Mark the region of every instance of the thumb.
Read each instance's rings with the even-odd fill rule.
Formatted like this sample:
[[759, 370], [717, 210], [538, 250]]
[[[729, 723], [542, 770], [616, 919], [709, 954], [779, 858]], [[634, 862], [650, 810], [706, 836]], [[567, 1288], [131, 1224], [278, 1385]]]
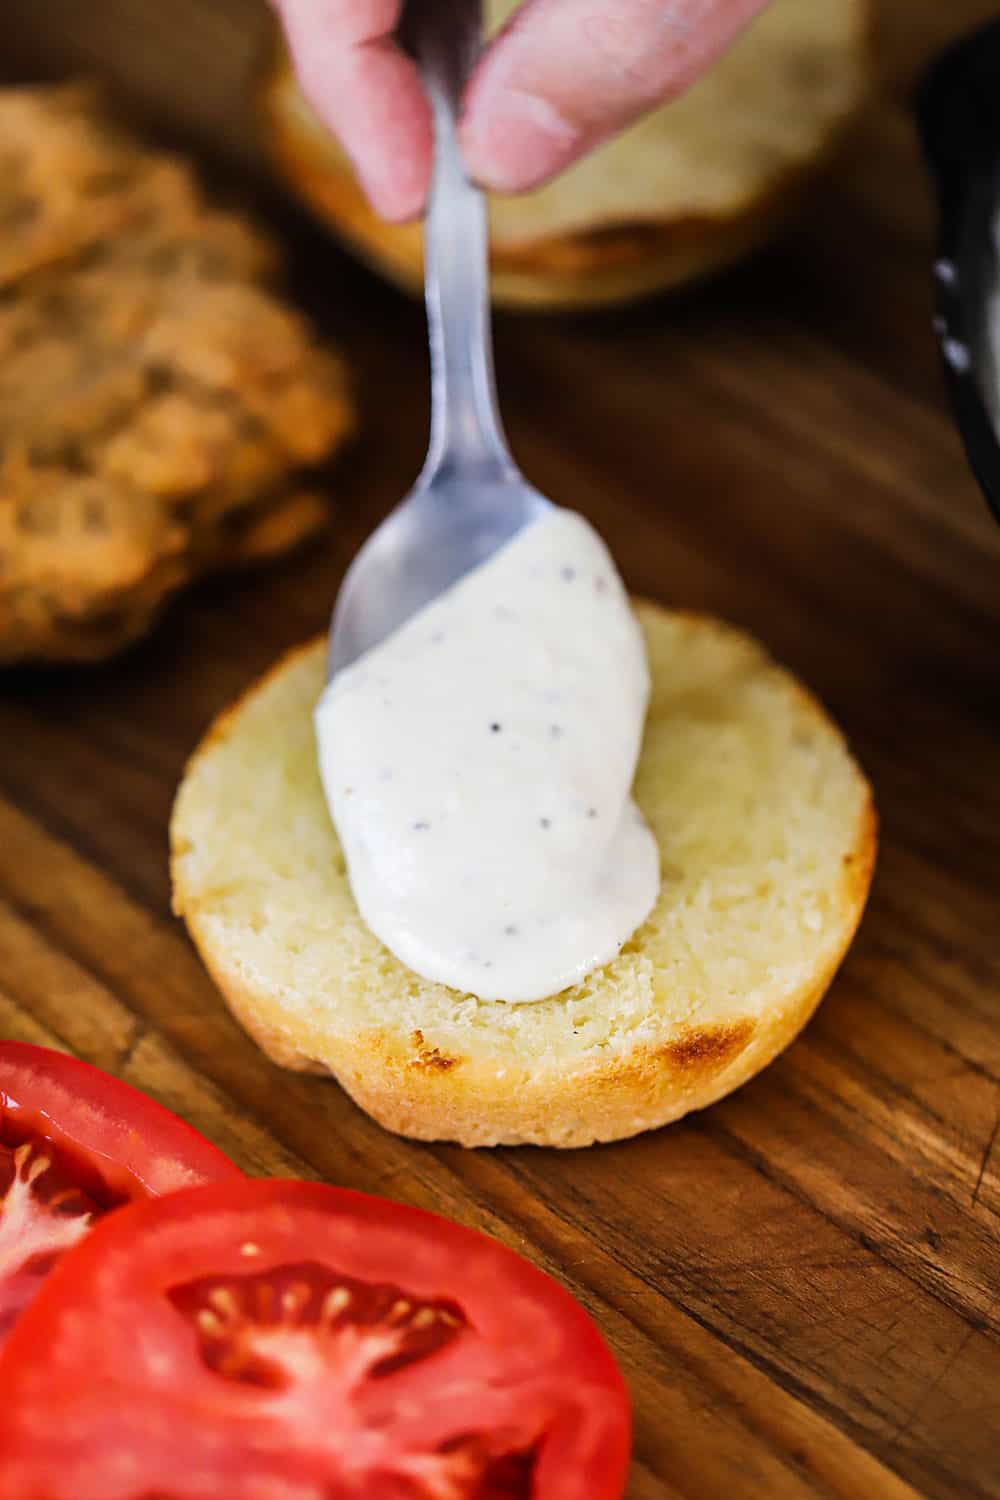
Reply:
[[538, 185], [652, 108], [683, 91], [717, 58], [764, 6], [767, 0], [526, 0], [506, 29], [497, 37], [480, 62], [470, 83], [462, 129], [463, 150], [470, 171], [484, 186], [515, 193]]

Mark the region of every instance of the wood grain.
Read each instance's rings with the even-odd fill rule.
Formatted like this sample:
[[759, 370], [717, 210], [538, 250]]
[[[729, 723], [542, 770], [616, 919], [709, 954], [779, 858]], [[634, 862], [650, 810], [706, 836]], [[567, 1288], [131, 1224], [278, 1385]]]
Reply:
[[[883, 817], [883, 849], [872, 905], [848, 964], [806, 1035], [763, 1077], [700, 1117], [634, 1142], [570, 1154], [421, 1147], [384, 1135], [331, 1084], [277, 1072], [233, 1024], [170, 913], [164, 827], [183, 762], [209, 718], [287, 646], [323, 628], [342, 571], [358, 542], [410, 484], [427, 431], [426, 363], [421, 312], [344, 259], [287, 204], [268, 209], [292, 249], [295, 284], [316, 320], [352, 352], [365, 416], [365, 435], [339, 474], [337, 525], [328, 545], [261, 578], [205, 586], [182, 602], [150, 642], [102, 672], [7, 675], [0, 686], [0, 1033], [68, 1048], [139, 1085], [185, 1115], [253, 1173], [312, 1175], [432, 1207], [496, 1234], [564, 1280], [600, 1321], [630, 1380], [637, 1417], [632, 1500], [1000, 1497], [1000, 939], [995, 886], [999, 856], [1000, 537], [969, 477], [946, 409], [929, 328], [930, 209], [908, 117], [887, 103], [803, 222], [778, 247], [708, 288], [626, 313], [560, 320], [499, 319], [497, 356], [508, 426], [525, 469], [544, 490], [590, 514], [610, 542], [632, 587], [668, 602], [726, 614], [757, 633], [827, 699], [874, 779]], [[154, 117], [237, 165], [255, 161], [247, 94], [264, 12], [248, 0], [180, 0], [168, 10], [147, 0], [6, 0], [0, 31], [5, 68], [22, 74], [102, 68]], [[901, 82], [949, 34], [995, 10], [995, 5], [884, 0], [889, 72]]]

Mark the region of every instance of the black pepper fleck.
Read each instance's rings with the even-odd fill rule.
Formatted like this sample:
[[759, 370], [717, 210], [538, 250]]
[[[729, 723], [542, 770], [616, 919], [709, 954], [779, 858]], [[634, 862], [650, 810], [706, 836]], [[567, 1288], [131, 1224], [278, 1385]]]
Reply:
[[420, 820], [413, 823], [413, 831], [421, 832], [429, 830], [430, 824], [428, 821]]
[[548, 830], [551, 826], [551, 820], [546, 817], [542, 817], [539, 821], [542, 828]]
[[557, 724], [550, 725], [550, 737], [555, 740], [562, 738], [563, 730], [561, 726]]
[[514, 936], [518, 935], [518, 927], [514, 924], [509, 924], [503, 928], [505, 936]]
[[501, 724], [495, 721], [490, 724], [490, 729], [491, 733], [498, 734], [501, 730]]
[[566, 581], [574, 581], [577, 575], [575, 567], [565, 566], [560, 569], [562, 579]]
[[594, 806], [587, 809], [587, 819], [596, 819], [597, 815], [597, 810]]

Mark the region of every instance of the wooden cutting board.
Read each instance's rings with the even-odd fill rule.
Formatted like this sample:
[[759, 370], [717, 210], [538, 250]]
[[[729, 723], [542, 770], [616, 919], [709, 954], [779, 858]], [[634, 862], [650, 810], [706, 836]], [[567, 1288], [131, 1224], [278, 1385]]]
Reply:
[[[909, 121], [901, 107], [885, 105], [799, 229], [752, 264], [688, 296], [594, 319], [499, 319], [498, 362], [508, 426], [525, 469], [546, 492], [584, 510], [600, 525], [633, 588], [678, 605], [721, 612], [753, 630], [822, 695], [845, 726], [876, 787], [883, 820], [882, 854], [869, 913], [848, 963], [806, 1034], [761, 1078], [705, 1114], [634, 1142], [569, 1155], [529, 1149], [474, 1153], [410, 1144], [379, 1131], [331, 1084], [276, 1071], [233, 1024], [170, 913], [164, 830], [182, 763], [209, 719], [287, 646], [323, 629], [342, 569], [360, 540], [413, 479], [427, 429], [426, 363], [421, 312], [347, 261], [291, 211], [280, 209], [305, 303], [355, 358], [365, 434], [341, 473], [333, 541], [263, 577], [205, 587], [178, 606], [150, 643], [106, 671], [9, 675], [0, 682], [0, 1034], [66, 1047], [139, 1085], [189, 1118], [253, 1173], [315, 1176], [428, 1206], [494, 1233], [553, 1272], [588, 1305], [617, 1352], [634, 1393], [637, 1445], [631, 1500], [774, 1500], [1000, 1496], [1000, 785], [1000, 536], [969, 477], [946, 409], [929, 328], [930, 211]], [[10, 72], [102, 67], [160, 115], [247, 164], [255, 149], [243, 92], [264, 17], [252, 1], [5, 0], [0, 52]], [[995, 9], [995, 5], [896, 0], [885, 11], [899, 77], [948, 32]]]

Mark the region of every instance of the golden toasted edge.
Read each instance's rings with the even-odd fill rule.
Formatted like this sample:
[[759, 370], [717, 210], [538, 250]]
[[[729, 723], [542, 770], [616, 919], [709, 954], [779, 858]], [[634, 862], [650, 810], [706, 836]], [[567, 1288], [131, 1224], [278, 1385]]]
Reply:
[[[678, 217], [667, 222], [632, 221], [550, 236], [518, 246], [494, 246], [491, 253], [491, 294], [496, 305], [539, 309], [584, 308], [627, 302], [709, 276], [760, 248], [801, 206], [814, 182], [839, 159], [855, 132], [863, 100], [855, 113], [838, 123], [813, 159], [777, 174], [770, 184], [728, 215]], [[333, 227], [363, 261], [407, 292], [418, 293], [423, 284], [422, 229], [420, 223], [390, 224], [377, 217], [358, 183], [348, 159], [333, 139], [318, 132], [292, 103], [294, 86], [287, 54], [279, 43], [272, 53], [259, 92], [259, 110], [264, 123], [265, 144], [278, 171], [320, 220]], [[872, 6], [860, 44], [871, 64], [870, 93], [875, 93], [878, 19]]]
[[861, 907], [835, 961], [779, 1011], [769, 1011], [760, 1023], [747, 1016], [713, 1027], [694, 1028], [661, 1046], [644, 1045], [603, 1065], [592, 1064], [537, 1081], [520, 1078], [515, 1086], [498, 1080], [489, 1069], [461, 1058], [442, 1058], [424, 1047], [421, 1033], [414, 1031], [409, 1052], [393, 1037], [373, 1032], [343, 1046], [330, 1039], [291, 1036], [271, 997], [251, 989], [221, 953], [208, 953], [199, 933], [197, 915], [185, 914], [191, 935], [231, 1013], [275, 1064], [296, 1071], [331, 1075], [361, 1108], [386, 1129], [413, 1139], [453, 1142], [468, 1148], [531, 1145], [568, 1149], [624, 1139], [674, 1122], [691, 1111], [706, 1108], [751, 1079], [789, 1045], [808, 1022], [836, 974], [861, 915]]
[[[317, 639], [291, 651], [215, 720], [188, 763], [171, 822], [171, 865], [175, 911], [183, 920], [211, 976], [235, 1018], [275, 1063], [295, 1071], [331, 1074], [359, 1106], [385, 1128], [415, 1139], [452, 1141], [467, 1147], [531, 1144], [569, 1149], [621, 1139], [673, 1122], [693, 1110], [706, 1107], [745, 1083], [784, 1050], [807, 1023], [835, 976], [860, 924], [873, 875], [878, 843], [877, 817], [871, 790], [858, 768], [866, 793], [843, 872], [841, 941], [824, 966], [784, 1002], [760, 1015], [733, 1016], [724, 1023], [687, 1029], [658, 1044], [640, 1044], [602, 1061], [590, 1058], [552, 1073], [526, 1069], [516, 1078], [501, 1076], [480, 1058], [443, 1055], [416, 1031], [405, 1037], [387, 1028], [344, 1038], [290, 1017], [278, 998], [262, 987], [249, 984], [237, 961], [214, 940], [199, 908], [199, 892], [187, 884], [181, 859], [186, 849], [179, 795], [200, 760], [238, 727], [242, 709], [274, 679], [308, 656], [324, 652], [326, 642]], [[802, 700], [827, 731], [840, 734], [814, 695], [797, 683]], [[693, 613], [688, 618], [714, 629], [719, 621]], [[644, 602], [643, 609], [672, 613]]]

